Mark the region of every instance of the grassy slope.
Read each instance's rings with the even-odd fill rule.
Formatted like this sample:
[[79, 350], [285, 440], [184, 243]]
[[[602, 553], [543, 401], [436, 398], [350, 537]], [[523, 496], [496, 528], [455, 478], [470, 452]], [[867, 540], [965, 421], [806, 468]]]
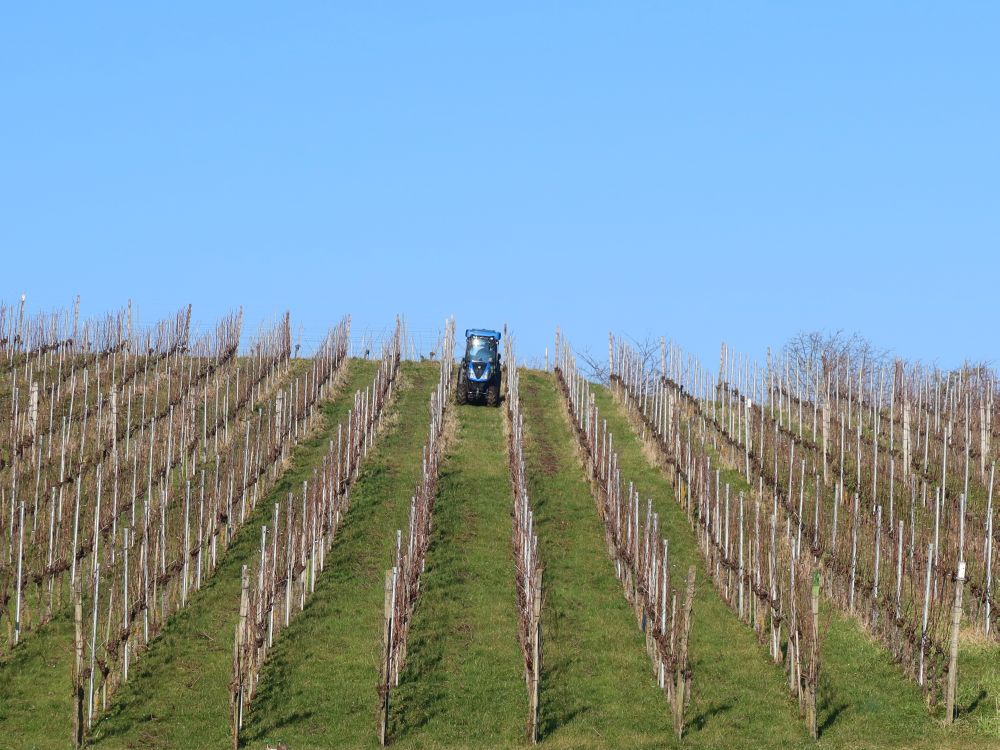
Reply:
[[327, 566], [305, 608], [275, 644], [264, 671], [258, 695], [245, 722], [243, 736], [245, 746], [261, 747], [266, 743], [285, 742], [292, 748], [375, 745], [376, 692], [382, 638], [384, 571], [391, 561], [396, 529], [406, 527], [411, 492], [419, 479], [422, 451], [428, 435], [428, 399], [438, 377], [437, 365], [406, 365], [406, 389], [398, 394], [393, 421], [368, 455], [367, 462], [352, 491], [352, 507], [326, 561]]
[[597, 514], [590, 487], [575, 452], [573, 436], [554, 379], [541, 373], [522, 371], [521, 394], [525, 420], [525, 446], [529, 488], [544, 567], [545, 596], [542, 616], [544, 657], [541, 691], [541, 721], [543, 742], [554, 747], [657, 747], [674, 742], [667, 699], [657, 686], [645, 648], [645, 642], [606, 552], [602, 525]]
[[73, 704], [71, 690], [72, 649], [74, 626], [70, 609], [64, 608], [53, 620], [26, 639], [0, 667], [0, 735], [5, 745], [29, 748], [62, 748], [68, 746], [71, 738]]
[[691, 564], [697, 564], [698, 581], [690, 644], [694, 677], [692, 702], [688, 714], [688, 728], [683, 745], [706, 747], [788, 748], [808, 744], [807, 733], [787, 695], [783, 673], [765, 657], [752, 632], [739, 623], [705, 578], [695, 540], [684, 514], [673, 500], [672, 490], [661, 473], [647, 462], [640, 446], [624, 418], [615, 408], [606, 392], [600, 391], [596, 394], [601, 411], [614, 435], [623, 478], [635, 482], [643, 500], [652, 496], [655, 508], [660, 514], [662, 531], [670, 542], [672, 576], [675, 581], [682, 580]]
[[[855, 748], [900, 747], [967, 747], [971, 741], [978, 747], [995, 746], [988, 738], [971, 738], [972, 726], [966, 725], [949, 733], [927, 713], [919, 688], [905, 678], [886, 652], [861, 631], [855, 622], [827, 609], [830, 626], [821, 657], [821, 678], [819, 702], [820, 746]], [[605, 389], [597, 388], [596, 394], [597, 403], [615, 435], [615, 440], [623, 465], [623, 473], [634, 478], [631, 468], [643, 464], [637, 482], [645, 497], [648, 485], [645, 480], [651, 470], [659, 474], [644, 456], [639, 438], [634, 432], [624, 411]], [[724, 472], [724, 479], [735, 487], [742, 481], [736, 471]], [[688, 523], [670, 495], [678, 525]], [[767, 659], [764, 648], [760, 646], [758, 655], [747, 658]], [[696, 618], [692, 634], [693, 640], [698, 624]], [[753, 641], [750, 629], [741, 625]], [[696, 663], [695, 680], [699, 676]]]
[[220, 563], [215, 575], [170, 622], [138, 664], [129, 682], [120, 691], [107, 714], [94, 726], [93, 743], [105, 747], [225, 747], [230, 743], [228, 685], [231, 678], [232, 644], [238, 612], [241, 565], [251, 563], [258, 551], [260, 527], [269, 518], [275, 499], [297, 489], [325, 454], [329, 438], [352, 405], [354, 391], [369, 384], [377, 366], [375, 361], [351, 360], [346, 381], [334, 399], [323, 405], [324, 425], [310, 439], [303, 441], [293, 453], [293, 463], [270, 493], [261, 501]]
[[[842, 668], [833, 673], [827, 672], [827, 696], [831, 706], [829, 717], [843, 713], [849, 718], [855, 713], [876, 715], [874, 721], [883, 721], [894, 714], [891, 725], [913, 729], [933, 745], [946, 740], [929, 729], [927, 712], [918, 706], [924, 698], [895, 666], [885, 669], [885, 659], [878, 656], [882, 649], [881, 645], [869, 643], [871, 638], [853, 617], [831, 607], [828, 613], [830, 625], [830, 641], [822, 656], [834, 665], [842, 659]], [[1000, 649], [983, 636], [980, 623], [973, 626], [966, 621], [959, 651], [958, 714], [955, 743], [960, 745], [978, 732], [982, 735], [975, 739], [1000, 745]], [[859, 675], [873, 675], [877, 669], [878, 680], [888, 679], [894, 686], [885, 691], [875, 679], [868, 686], [861, 682], [853, 689], [858, 699], [857, 704], [848, 704], [842, 696], [853, 692], [849, 682]], [[737, 489], [749, 490], [747, 484], [737, 469], [723, 468], [723, 480]], [[933, 716], [940, 720], [944, 715], [944, 706], [939, 704], [933, 708]], [[858, 638], [866, 643], [861, 650], [854, 643]], [[719, 460], [721, 455], [710, 447], [709, 452]], [[896, 735], [893, 741], [904, 741], [910, 738]], [[815, 439], [808, 428], [803, 433]], [[901, 679], [907, 684], [902, 687], [897, 684]]]
[[[947, 735], [932, 717], [940, 720], [944, 714], [943, 705], [936, 706], [933, 714], [927, 714], [922, 693], [887, 656], [882, 646], [871, 637], [856, 620], [838, 609], [829, 606], [825, 616], [829, 625], [828, 640], [823, 647], [821, 689], [827, 712], [820, 720], [825, 723], [825, 737], [830, 740], [850, 743], [865, 739], [869, 734], [880, 737], [889, 746], [906, 745], [920, 741], [932, 747], [950, 743], [960, 747], [970, 741], [1000, 744], [1000, 708], [994, 704], [1000, 697], [1000, 662], [996, 648], [981, 642], [964, 643], [960, 649], [959, 668], [958, 723]], [[748, 490], [748, 486], [737, 470], [723, 469], [723, 480], [738, 489]]]
[[[71, 734], [73, 704], [69, 686], [72, 663], [73, 622], [68, 577], [64, 577], [62, 597], [63, 607], [57, 607], [52, 620], [23, 633], [21, 644], [0, 661], [0, 732], [25, 743], [26, 747], [63, 747]], [[289, 373], [280, 382], [285, 383], [306, 371], [309, 360], [293, 360]], [[39, 595], [37, 589], [29, 588], [25, 594], [32, 599]], [[84, 608], [85, 618], [89, 617], [90, 605], [85, 594]], [[176, 504], [172, 511], [181, 514], [181, 504]], [[89, 559], [84, 563], [89, 571]]]
[[457, 436], [442, 471], [434, 514], [434, 535], [410, 636], [408, 662], [399, 687], [394, 691], [393, 732], [399, 747], [463, 747], [470, 746], [509, 747], [523, 745], [527, 718], [527, 694], [522, 676], [523, 662], [517, 641], [513, 562], [511, 550], [511, 499], [502, 410], [475, 406], [457, 407]]
[[[444, 466], [435, 515], [434, 539], [411, 637], [409, 664], [394, 698], [393, 729], [401, 747], [521, 746], [527, 705], [516, 638], [510, 534], [510, 492], [499, 409], [458, 408], [458, 437]], [[674, 745], [664, 699], [655, 688], [641, 638], [608, 562], [590, 492], [571, 447], [572, 439], [551, 376], [526, 372], [523, 378], [530, 486], [546, 570], [542, 702], [543, 744], [558, 747]], [[398, 420], [375, 445], [353, 494], [353, 507], [307, 609], [277, 643], [244, 733], [250, 747], [263, 747], [265, 740], [283, 740], [292, 748], [375, 745], [375, 686], [381, 634], [382, 580], [396, 528], [404, 525], [427, 427], [426, 404], [437, 367], [408, 364], [394, 408]], [[812, 747], [787, 693], [780, 668], [771, 666], [763, 648], [717, 597], [703, 571], [689, 526], [662, 474], [648, 460], [623, 411], [599, 388], [596, 398], [614, 433], [624, 476], [635, 480], [644, 498], [652, 496], [670, 541], [677, 580], [690, 562], [698, 562], [699, 588], [692, 639], [695, 679], [687, 745], [702, 747]], [[110, 747], [223, 747], [228, 745], [228, 685], [240, 563], [254, 555], [262, 516], [253, 516], [213, 577], [142, 658], [95, 733], [96, 743]], [[992, 702], [999, 682], [996, 649], [964, 644], [963, 658], [977, 678], [960, 681], [962, 709], [977, 709], [949, 733], [928, 716], [918, 691], [850, 619], [834, 615], [824, 647], [818, 747], [998, 747], [1000, 742], [971, 734], [977, 727], [998, 733]], [[0, 746], [65, 747], [70, 733], [69, 666], [72, 623], [64, 614], [37, 632], [0, 665]], [[354, 389], [369, 382], [375, 363], [351, 361], [347, 384], [324, 410], [327, 435], [347, 411]], [[275, 493], [297, 486], [326, 449], [322, 434], [302, 444]]]

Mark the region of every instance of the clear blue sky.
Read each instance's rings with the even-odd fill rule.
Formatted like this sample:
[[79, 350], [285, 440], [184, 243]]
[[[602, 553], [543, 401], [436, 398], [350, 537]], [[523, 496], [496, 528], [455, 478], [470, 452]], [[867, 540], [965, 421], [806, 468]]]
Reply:
[[0, 29], [0, 298], [11, 301], [25, 291], [34, 310], [66, 304], [79, 292], [87, 314], [135, 301], [146, 323], [190, 301], [203, 324], [242, 303], [250, 328], [289, 307], [308, 343], [344, 312], [353, 312], [356, 328], [382, 328], [400, 310], [416, 332], [433, 332], [450, 312], [460, 327], [512, 325], [523, 358], [539, 356], [559, 323], [578, 346], [603, 351], [608, 328], [638, 336], [665, 334], [714, 362], [721, 338], [754, 354], [802, 329], [854, 329], [901, 355], [953, 365], [965, 358], [1000, 360], [1000, 304], [1000, 5], [993, 3], [527, 3], [385, 4], [237, 3], [7, 4]]

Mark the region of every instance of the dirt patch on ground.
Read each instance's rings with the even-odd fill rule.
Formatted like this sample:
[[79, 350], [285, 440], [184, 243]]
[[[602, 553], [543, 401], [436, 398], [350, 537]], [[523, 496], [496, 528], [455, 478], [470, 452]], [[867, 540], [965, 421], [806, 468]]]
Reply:
[[[552, 476], [558, 473], [560, 468], [560, 460], [552, 442], [544, 431], [532, 430], [528, 439], [536, 446], [541, 471], [547, 476]], [[524, 403], [524, 408], [531, 420], [538, 424], [544, 422], [544, 411], [540, 408], [537, 397], [539, 390], [537, 384], [529, 382], [524, 385], [525, 391], [529, 397]]]

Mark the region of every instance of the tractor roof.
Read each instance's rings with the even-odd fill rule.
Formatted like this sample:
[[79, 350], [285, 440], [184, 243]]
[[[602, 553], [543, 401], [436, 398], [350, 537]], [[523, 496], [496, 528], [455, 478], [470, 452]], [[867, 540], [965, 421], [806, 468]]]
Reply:
[[466, 338], [473, 336], [477, 336], [493, 338], [499, 341], [501, 337], [500, 332], [488, 329], [466, 329]]

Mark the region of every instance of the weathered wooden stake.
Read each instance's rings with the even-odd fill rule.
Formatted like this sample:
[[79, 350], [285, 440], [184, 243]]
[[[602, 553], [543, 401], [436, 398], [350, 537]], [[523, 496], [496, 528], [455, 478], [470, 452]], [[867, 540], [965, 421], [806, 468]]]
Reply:
[[819, 673], [819, 653], [818, 648], [819, 626], [819, 610], [820, 574], [817, 569], [813, 575], [811, 598], [812, 630], [810, 661], [810, 667], [807, 708], [807, 719], [812, 739], [818, 739], [817, 707], [816, 702]]
[[966, 572], [966, 565], [964, 560], [960, 560], [958, 564], [954, 605], [952, 612], [952, 623], [950, 645], [950, 652], [946, 699], [946, 713], [945, 720], [946, 724], [952, 724], [955, 717], [955, 704], [957, 687], [959, 632], [962, 614], [962, 601]]
[[682, 624], [678, 642], [678, 655], [676, 661], [674, 701], [674, 729], [679, 740], [683, 737], [684, 725], [684, 711], [690, 700], [691, 675], [688, 666], [688, 644], [691, 622], [691, 615], [695, 590], [695, 566], [691, 565], [688, 572]]
[[541, 583], [539, 579], [538, 588], [534, 593], [532, 607], [532, 613], [534, 625], [534, 631], [532, 641], [532, 661], [531, 710], [531, 736], [533, 745], [539, 741], [539, 711], [541, 659], [541, 604], [542, 600]]
[[73, 746], [77, 748], [82, 746], [84, 734], [84, 717], [83, 660], [84, 650], [82, 588], [82, 581], [78, 579], [72, 583], [74, 610], [74, 660], [72, 676], [72, 684], [74, 701]]
[[18, 535], [17, 575], [16, 582], [16, 603], [14, 625], [14, 645], [18, 644], [21, 628], [21, 609], [23, 580], [22, 576], [23, 564], [24, 528], [24, 500], [20, 501]]
[[392, 669], [392, 630], [393, 604], [394, 570], [388, 569], [385, 575], [384, 610], [383, 653], [382, 668], [383, 672], [380, 686], [381, 696], [381, 707], [379, 719], [379, 742], [382, 747], [387, 744], [388, 726], [390, 706], [390, 692]]
[[247, 630], [247, 621], [249, 613], [249, 576], [247, 566], [243, 565], [241, 569], [241, 593], [239, 622], [237, 626], [234, 648], [234, 659], [237, 665], [237, 677], [236, 682], [232, 687], [233, 692], [232, 697], [233, 706], [232, 717], [232, 730], [233, 750], [237, 750], [239, 743], [239, 734], [242, 724], [244, 700], [243, 669], [242, 661], [244, 654], [244, 640]]

